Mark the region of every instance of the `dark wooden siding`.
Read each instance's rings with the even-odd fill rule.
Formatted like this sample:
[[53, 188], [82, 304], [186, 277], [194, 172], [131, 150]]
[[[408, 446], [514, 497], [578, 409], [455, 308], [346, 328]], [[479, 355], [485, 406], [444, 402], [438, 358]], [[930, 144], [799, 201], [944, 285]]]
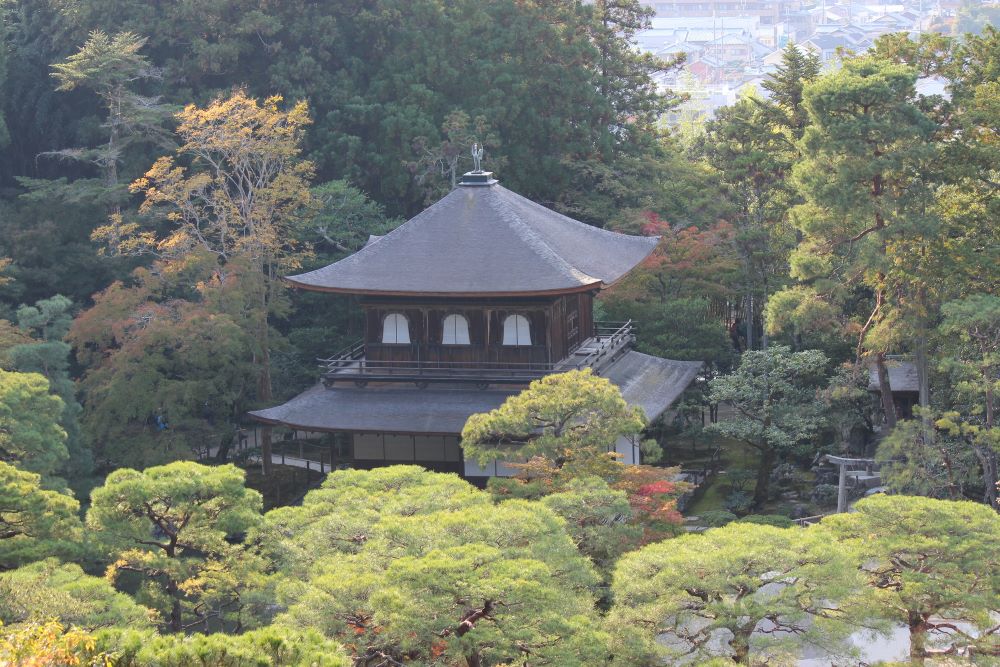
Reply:
[[[389, 298], [363, 300], [362, 305], [365, 315], [367, 355], [370, 360], [460, 363], [555, 363], [565, 358], [580, 344], [594, 334], [593, 293], [581, 293], [552, 298], [526, 299], [485, 299], [479, 303], [462, 299], [436, 299], [423, 302], [405, 302]], [[401, 313], [408, 318], [411, 345], [384, 345], [380, 342], [384, 317], [393, 312]], [[531, 328], [532, 346], [503, 346], [503, 323], [508, 315], [519, 314], [528, 318]], [[445, 345], [441, 344], [443, 319], [450, 314], [462, 314], [469, 323], [470, 345]]]

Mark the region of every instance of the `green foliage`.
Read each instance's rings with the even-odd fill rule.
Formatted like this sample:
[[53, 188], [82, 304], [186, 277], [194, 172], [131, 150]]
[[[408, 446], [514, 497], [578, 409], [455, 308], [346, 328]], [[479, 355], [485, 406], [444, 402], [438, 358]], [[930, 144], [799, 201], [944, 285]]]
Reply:
[[0, 460], [14, 463], [27, 471], [48, 475], [56, 472], [69, 456], [66, 446], [66, 433], [59, 424], [65, 406], [60, 398], [49, 393], [49, 384], [45, 377], [37, 373], [22, 373], [0, 370]]
[[642, 332], [637, 348], [643, 352], [671, 359], [691, 361], [702, 361], [714, 368], [725, 368], [731, 365], [734, 356], [732, 343], [723, 324], [710, 313], [710, 302], [704, 298], [679, 298], [660, 303], [641, 303], [618, 301], [607, 305], [610, 316], [620, 320], [631, 319], [636, 323], [637, 330]]
[[77, 564], [61, 564], [52, 558], [32, 563], [11, 571], [0, 574], [0, 622], [7, 625], [56, 618], [62, 623], [90, 631], [108, 627], [137, 628], [149, 626], [155, 615], [149, 610], [139, 605], [128, 595], [118, 592], [104, 579], [87, 575]]
[[336, 180], [319, 184], [312, 189], [312, 200], [317, 209], [316, 213], [309, 221], [307, 233], [313, 231], [326, 245], [326, 252], [337, 254], [356, 251], [367, 243], [371, 235], [382, 236], [400, 224], [401, 220], [387, 217], [383, 206], [369, 199], [365, 193], [344, 180]]
[[943, 645], [953, 649], [975, 647], [986, 654], [997, 651], [997, 639], [994, 616], [1000, 608], [1000, 555], [995, 547], [996, 536], [1000, 534], [1000, 517], [989, 507], [969, 502], [955, 502], [908, 496], [887, 496], [879, 495], [857, 502], [852, 513], [838, 514], [825, 518], [822, 525], [840, 540], [846, 541], [859, 550], [863, 570], [876, 596], [874, 613], [909, 628], [912, 660], [921, 660]]
[[[874, 54], [845, 61], [843, 68], [816, 79], [803, 88], [803, 104], [810, 121], [798, 146], [804, 156], [793, 167], [794, 180], [804, 202], [791, 210], [792, 221], [803, 237], [791, 257], [792, 275], [806, 287], [798, 286], [769, 311], [769, 326], [801, 332], [832, 327], [836, 318], [843, 333], [857, 337], [857, 354], [874, 353], [882, 366], [884, 353], [899, 346], [907, 333], [899, 318], [908, 317], [914, 323], [932, 288], [918, 258], [928, 255], [926, 248], [938, 240], [938, 218], [929, 212], [933, 202], [933, 190], [922, 174], [931, 172], [936, 150], [931, 142], [938, 125], [917, 104], [915, 89], [916, 69]], [[888, 393], [884, 390], [883, 400], [890, 428], [896, 423]]]
[[566, 529], [581, 552], [593, 560], [602, 571], [608, 570], [616, 559], [638, 542], [642, 533], [642, 527], [629, 523], [632, 513], [628, 495], [623, 491], [613, 489], [602, 479], [592, 477], [572, 480], [564, 490], [544, 496], [539, 502], [566, 521]]
[[172, 635], [161, 636], [132, 629], [120, 629], [101, 632], [95, 638], [97, 648], [114, 656], [114, 666], [121, 667], [185, 667], [196, 664], [205, 667], [347, 667], [351, 664], [340, 645], [323, 637], [315, 631], [268, 627], [236, 635], [220, 633], [184, 636]]
[[771, 526], [736, 523], [649, 546], [622, 557], [616, 569], [612, 589], [615, 602], [608, 619], [615, 636], [615, 661], [623, 665], [655, 665], [671, 657], [694, 656], [698, 661], [726, 655], [739, 664], [768, 662], [808, 646], [820, 647], [831, 656], [849, 653], [842, 641], [850, 631], [843, 605], [839, 610], [831, 602], [842, 604], [861, 583], [852, 552], [833, 542], [820, 529], [790, 530]]
[[759, 514], [752, 514], [738, 520], [739, 523], [773, 526], [779, 528], [790, 528], [795, 526], [794, 520], [784, 515], [777, 515], [771, 514], [767, 515]]
[[32, 341], [13, 345], [4, 352], [12, 368], [20, 372], [40, 373], [49, 381], [50, 390], [63, 401], [63, 409], [59, 422], [66, 434], [66, 445], [69, 458], [61, 465], [60, 472], [73, 483], [78, 483], [92, 472], [93, 464], [90, 449], [84, 444], [80, 430], [79, 419], [82, 408], [76, 397], [76, 386], [71, 377], [70, 370], [71, 346], [64, 341], [72, 322], [72, 301], [60, 295], [40, 301], [33, 306], [22, 305], [17, 311], [17, 320], [20, 328], [31, 335]]
[[963, 442], [968, 450], [974, 453], [981, 468], [984, 500], [996, 509], [1000, 509], [997, 484], [1000, 480], [1000, 425], [996, 420], [996, 397], [1000, 390], [1000, 297], [984, 293], [977, 293], [942, 304], [943, 319], [938, 329], [946, 355], [940, 360], [940, 368], [948, 373], [953, 393], [953, 409], [936, 421], [945, 439]]
[[[407, 164], [407, 168], [413, 173], [417, 183], [426, 191], [425, 204], [430, 205], [456, 187], [465, 164], [472, 168], [471, 146], [476, 145], [484, 148], [488, 146], [491, 153], [496, 150], [499, 140], [489, 127], [485, 116], [477, 116], [473, 121], [464, 111], [458, 110], [447, 114], [441, 127], [442, 140], [436, 145], [430, 146], [426, 137], [416, 137], [413, 148], [417, 159]], [[488, 160], [488, 171], [496, 171], [500, 165], [494, 160]]]
[[78, 516], [79, 504], [73, 497], [54, 491], [45, 490], [40, 487], [41, 478], [36, 474], [20, 470], [8, 463], [0, 462], [0, 570], [9, 569], [51, 555], [70, 557], [76, 554], [76, 545], [83, 536]]
[[809, 49], [801, 48], [790, 41], [782, 53], [782, 62], [761, 86], [770, 93], [770, 99], [773, 104], [768, 109], [780, 113], [777, 125], [790, 131], [790, 138], [794, 140], [800, 139], [809, 119], [804, 103], [804, 87], [819, 76], [821, 67], [818, 55]]
[[738, 517], [733, 513], [726, 510], [710, 510], [699, 514], [700, 522], [709, 527], [720, 527], [736, 521]]
[[[240, 281], [213, 282], [213, 260], [204, 258], [168, 274], [139, 270], [131, 287], [117, 283], [95, 297], [95, 305], [75, 320], [69, 338], [79, 359], [89, 367], [81, 382], [85, 412], [81, 422], [94, 448], [95, 457], [102, 465], [143, 467], [190, 456], [209, 447], [230, 443], [234, 434], [231, 420], [248, 408], [256, 386], [251, 356], [252, 340], [244, 315], [237, 306], [245, 290]], [[201, 288], [192, 293], [185, 288], [187, 281], [194, 281]]]
[[[879, 444], [875, 458], [880, 465], [882, 484], [894, 493], [956, 500], [963, 498], [963, 490], [975, 476], [977, 466], [974, 451], [963, 439], [919, 419], [900, 422]], [[935, 421], [933, 414], [929, 410], [924, 416], [930, 421]]]
[[733, 417], [711, 425], [712, 430], [738, 441], [760, 452], [753, 502], [758, 508], [767, 498], [770, 473], [780, 455], [809, 455], [817, 449], [817, 436], [824, 424], [823, 405], [817, 392], [825, 385], [828, 360], [823, 353], [815, 350], [792, 353], [788, 347], [774, 346], [764, 351], [749, 351], [743, 354], [738, 368], [729, 375], [719, 377], [711, 381], [711, 401], [728, 402], [736, 410]]
[[591, 565], [577, 550], [561, 518], [536, 503], [512, 500], [494, 506], [488, 495], [452, 475], [428, 473], [415, 466], [396, 466], [369, 471], [338, 471], [328, 476], [319, 490], [308, 493], [301, 508], [284, 508], [267, 513], [266, 535], [277, 536], [271, 547], [285, 556], [279, 570], [288, 577], [279, 586], [279, 597], [289, 608], [276, 622], [281, 626], [317, 628], [327, 636], [342, 640], [358, 661], [405, 660], [432, 664], [462, 661], [496, 665], [523, 658], [527, 649], [541, 662], [554, 661], [568, 665], [590, 665], [608, 650], [594, 612], [596, 575]]
[[[0, 96], [7, 97], [6, 85], [7, 83], [7, 45], [6, 34], [0, 34]], [[10, 138], [6, 122], [1, 107], [0, 110], [0, 150], [4, 149], [8, 145]]]
[[493, 460], [524, 460], [539, 456], [558, 463], [570, 458], [589, 459], [613, 451], [617, 440], [622, 437], [633, 437], [643, 430], [645, 423], [641, 408], [628, 407], [615, 384], [586, 370], [549, 375], [532, 382], [528, 389], [507, 399], [502, 406], [488, 413], [472, 415], [463, 429], [461, 444], [466, 457], [484, 465]]
[[136, 572], [146, 581], [140, 599], [159, 611], [167, 628], [175, 632], [201, 625], [245, 617], [262, 565], [239, 540], [260, 522], [261, 494], [244, 487], [244, 472], [231, 465], [210, 467], [188, 462], [178, 462], [141, 471], [120, 468], [109, 475], [104, 485], [93, 491], [86, 526], [93, 531], [102, 551], [111, 561], [108, 574], [113, 580], [128, 572]]
[[94, 30], [80, 49], [64, 61], [52, 65], [52, 75], [58, 82], [57, 91], [71, 91], [81, 88], [92, 89], [101, 99], [106, 114], [102, 126], [107, 135], [95, 148], [71, 148], [48, 152], [43, 155], [69, 161], [77, 161], [98, 167], [103, 177], [103, 193], [88, 178], [62, 186], [49, 184], [65, 191], [64, 198], [85, 197], [93, 190], [101, 198], [111, 197], [115, 205], [112, 212], [118, 213], [117, 206], [128, 199], [127, 191], [119, 184], [118, 170], [130, 145], [142, 141], [152, 141], [166, 147], [170, 137], [161, 127], [169, 115], [169, 109], [156, 98], [139, 95], [133, 89], [139, 80], [158, 77], [158, 73], [144, 56], [138, 54], [147, 40], [127, 31], [110, 36], [101, 30]]

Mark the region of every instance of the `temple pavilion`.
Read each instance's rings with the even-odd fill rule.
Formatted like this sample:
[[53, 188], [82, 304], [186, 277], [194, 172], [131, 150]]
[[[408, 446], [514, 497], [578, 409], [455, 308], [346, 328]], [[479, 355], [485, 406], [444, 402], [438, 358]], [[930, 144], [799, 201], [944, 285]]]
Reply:
[[[663, 359], [634, 351], [635, 335], [631, 323], [606, 323], [593, 320], [594, 296], [618, 280], [653, 252], [659, 238], [631, 236], [603, 230], [568, 218], [502, 187], [490, 172], [467, 172], [457, 189], [385, 236], [374, 236], [355, 254], [312, 272], [286, 277], [290, 284], [304, 290], [357, 295], [365, 321], [363, 340], [322, 362], [321, 382], [284, 404], [250, 413], [259, 421], [300, 431], [346, 434], [355, 468], [415, 462], [432, 470], [455, 471], [471, 479], [511, 473], [501, 462], [482, 467], [464, 459], [458, 442], [468, 416], [494, 409], [539, 377], [585, 367], [617, 384], [628, 404], [641, 406], [649, 421], [663, 413], [696, 376], [701, 364]], [[614, 445], [626, 463], [639, 462], [638, 444], [626, 439]]]

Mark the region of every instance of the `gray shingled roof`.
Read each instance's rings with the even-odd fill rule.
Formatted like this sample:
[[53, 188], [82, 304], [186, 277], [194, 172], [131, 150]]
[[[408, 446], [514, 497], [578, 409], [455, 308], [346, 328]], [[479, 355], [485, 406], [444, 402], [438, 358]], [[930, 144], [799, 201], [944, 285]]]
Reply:
[[[489, 411], [500, 406], [514, 391], [435, 388], [420, 389], [415, 387], [395, 386], [357, 388], [348, 386], [325, 387], [317, 385], [283, 405], [249, 413], [257, 419], [309, 431], [387, 432], [429, 434], [459, 434], [470, 415]], [[650, 421], [666, 410], [694, 378], [701, 366], [701, 362], [678, 362], [630, 351], [606, 368], [602, 374], [620, 387], [624, 398], [631, 405], [641, 406]]]
[[[915, 364], [909, 361], [890, 360], [886, 361], [890, 387], [893, 392], [919, 392], [919, 381], [918, 372]], [[876, 365], [871, 365], [869, 369], [869, 391], [879, 391], [878, 371]]]
[[386, 235], [372, 239], [355, 254], [323, 268], [287, 278], [292, 284], [306, 289], [361, 293], [491, 295], [570, 291], [611, 284], [644, 259], [656, 246], [658, 237], [638, 237], [607, 231], [574, 220], [533, 202], [493, 182], [488, 185], [462, 185], [418, 215]]

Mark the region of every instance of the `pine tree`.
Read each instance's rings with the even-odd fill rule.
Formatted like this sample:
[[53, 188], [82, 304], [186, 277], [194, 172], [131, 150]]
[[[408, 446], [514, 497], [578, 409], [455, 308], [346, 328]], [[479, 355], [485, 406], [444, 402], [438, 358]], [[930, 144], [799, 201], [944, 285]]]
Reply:
[[[907, 272], [915, 261], [906, 257], [912, 246], [935, 236], [937, 220], [930, 212], [932, 189], [923, 174], [935, 155], [932, 139], [938, 126], [915, 104], [916, 71], [910, 67], [870, 57], [846, 61], [840, 71], [823, 76], [805, 87], [803, 95], [810, 122], [799, 144], [804, 158], [795, 165], [794, 178], [805, 203], [792, 210], [793, 222], [804, 237], [791, 258], [791, 276], [809, 284], [789, 298], [779, 300], [780, 306], [815, 300], [843, 310], [856, 337], [857, 360], [872, 357], [878, 369], [885, 420], [891, 429], [897, 419], [885, 362], [887, 351], [901, 346], [905, 331], [899, 322], [907, 317], [907, 308], [918, 308], [920, 295], [911, 295]], [[866, 312], [855, 312], [858, 303], [871, 303]], [[768, 319], [781, 322], [781, 313], [772, 312]]]
[[782, 61], [773, 73], [762, 83], [762, 87], [770, 93], [770, 100], [779, 111], [778, 120], [785, 127], [789, 129], [793, 140], [800, 139], [809, 120], [808, 114], [804, 104], [803, 90], [806, 85], [817, 78], [820, 72], [821, 64], [818, 56], [813, 52], [790, 42], [782, 53]]

